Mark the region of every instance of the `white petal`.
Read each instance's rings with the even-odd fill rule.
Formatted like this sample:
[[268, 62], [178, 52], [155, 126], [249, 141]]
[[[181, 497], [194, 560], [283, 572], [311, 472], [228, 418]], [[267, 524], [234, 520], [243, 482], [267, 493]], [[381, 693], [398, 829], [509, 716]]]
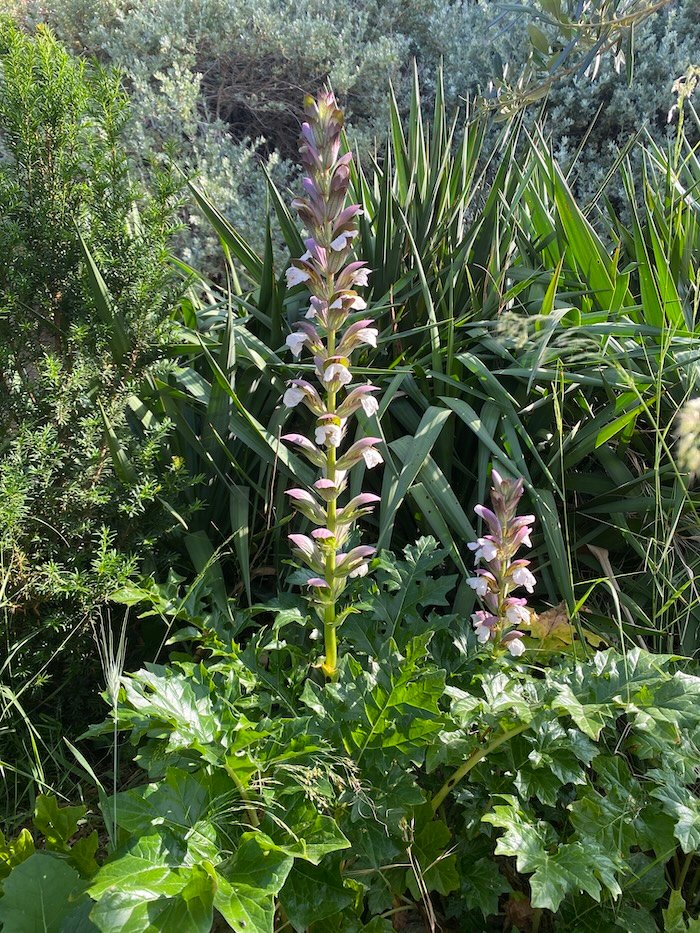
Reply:
[[368, 563], [364, 562], [348, 574], [349, 577], [351, 578], [364, 577], [368, 572], [369, 568]]
[[512, 576], [513, 582], [526, 588], [527, 592], [532, 593], [536, 582], [534, 575], [525, 567], [517, 567]]
[[303, 347], [307, 340], [307, 336], [302, 333], [292, 333], [287, 336], [286, 340], [286, 344], [290, 349], [294, 357], [298, 359], [301, 354]]
[[479, 576], [467, 580], [467, 584], [472, 588], [473, 588], [479, 597], [484, 597], [488, 591], [488, 582], [486, 578]]
[[331, 363], [325, 370], [322, 378], [325, 383], [329, 383], [336, 380], [342, 385], [348, 385], [352, 380], [352, 376], [348, 368], [339, 363]]
[[286, 270], [286, 275], [288, 287], [292, 287], [298, 284], [300, 284], [308, 280], [310, 276], [309, 272], [303, 269], [300, 269], [294, 266], [292, 266]]
[[518, 657], [522, 655], [525, 651], [525, 645], [523, 641], [517, 638], [509, 641], [507, 645], [508, 650], [513, 657]]
[[350, 239], [355, 235], [355, 231], [346, 231], [342, 233], [331, 242], [331, 248], [335, 251], [339, 251], [343, 250]]
[[292, 386], [284, 392], [283, 401], [284, 405], [289, 408], [296, 407], [303, 399], [305, 394], [302, 390], [295, 386]]
[[356, 334], [357, 339], [371, 346], [376, 348], [377, 344], [378, 330], [375, 328], [367, 327], [359, 330]]
[[370, 469], [384, 462], [380, 453], [375, 448], [369, 447], [362, 450], [362, 456], [366, 465]]
[[529, 614], [526, 608], [522, 606], [508, 606], [506, 610], [506, 617], [511, 624], [517, 625], [521, 622], [527, 622], [529, 619]]
[[497, 548], [493, 542], [483, 539], [479, 539], [480, 546], [475, 555], [476, 559], [482, 559], [487, 562], [494, 560], [498, 552]]
[[377, 413], [379, 406], [377, 399], [370, 395], [366, 395], [361, 398], [360, 404], [367, 416], [371, 416]]

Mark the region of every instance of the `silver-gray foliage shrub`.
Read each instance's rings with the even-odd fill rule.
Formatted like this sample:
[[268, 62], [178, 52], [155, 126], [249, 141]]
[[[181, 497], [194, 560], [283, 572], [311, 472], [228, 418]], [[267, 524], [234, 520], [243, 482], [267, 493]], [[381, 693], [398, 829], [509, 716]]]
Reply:
[[[526, 13], [494, 25], [498, 4], [465, 0], [342, 0], [330, 5], [323, 0], [55, 0], [49, 10], [37, 1], [0, 0], [0, 8], [14, 5], [28, 23], [48, 21], [70, 48], [117, 66], [126, 73], [135, 105], [130, 147], [145, 167], [150, 157], [163, 158], [167, 144], [174, 144], [178, 162], [188, 174], [197, 175], [213, 200], [249, 240], [263, 248], [265, 185], [261, 161], [279, 185], [290, 185], [301, 91], [328, 79], [350, 115], [351, 131], [360, 153], [370, 150], [377, 129], [385, 124], [387, 81], [393, 81], [400, 101], [407, 99], [412, 59], [417, 58], [424, 86], [429, 87], [442, 60], [448, 101], [455, 104], [486, 90], [507, 64], [511, 77], [521, 70], [529, 50]], [[667, 134], [666, 115], [673, 103], [672, 83], [700, 58], [700, 15], [694, 0], [677, 0], [637, 29], [635, 70], [632, 84], [607, 61], [595, 80], [569, 78], [554, 85], [548, 100], [549, 123], [558, 157], [566, 163], [574, 154], [596, 113], [598, 119], [577, 167], [578, 189], [584, 199], [596, 192], [617, 152], [631, 134], [646, 125], [658, 141]], [[205, 268], [215, 268], [218, 244], [194, 210], [180, 250], [187, 261]]]

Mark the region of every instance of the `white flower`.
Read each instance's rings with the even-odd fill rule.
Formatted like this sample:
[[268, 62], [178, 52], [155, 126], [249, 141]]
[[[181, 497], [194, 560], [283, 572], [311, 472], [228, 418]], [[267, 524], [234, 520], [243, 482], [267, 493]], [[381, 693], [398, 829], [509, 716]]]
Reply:
[[349, 578], [356, 578], [365, 576], [368, 572], [369, 567], [368, 563], [364, 562], [348, 574]]
[[369, 270], [365, 268], [362, 268], [355, 271], [353, 278], [354, 278], [354, 284], [357, 286], [366, 286], [368, 283]]
[[344, 232], [343, 232], [331, 242], [331, 249], [337, 251], [341, 251], [352, 239], [358, 232], [354, 230], [349, 230]]
[[304, 399], [305, 393], [300, 388], [293, 386], [286, 390], [283, 397], [283, 402], [286, 407], [291, 408], [295, 407]]
[[378, 330], [375, 328], [368, 327], [360, 329], [356, 332], [355, 336], [357, 340], [373, 347], [377, 347]]
[[498, 553], [498, 548], [494, 542], [485, 538], [479, 538], [476, 542], [472, 542], [468, 544], [469, 549], [475, 551], [475, 561], [483, 560], [489, 562], [495, 559]]
[[326, 444], [331, 447], [339, 448], [342, 438], [342, 429], [339, 425], [333, 424], [325, 424], [315, 428], [315, 441], [317, 445]]
[[322, 377], [324, 383], [328, 384], [335, 380], [339, 382], [341, 386], [349, 384], [352, 380], [352, 376], [348, 368], [342, 364], [335, 362], [327, 366]]
[[310, 279], [310, 273], [304, 269], [301, 269], [295, 266], [291, 266], [286, 271], [287, 284], [290, 288], [298, 284], [300, 284]]
[[506, 617], [509, 623], [513, 625], [517, 625], [522, 622], [526, 624], [529, 620], [529, 612], [526, 607], [518, 605], [509, 605], [506, 609]]
[[477, 576], [467, 580], [467, 584], [474, 589], [477, 595], [482, 598], [485, 596], [488, 591], [488, 579], [482, 576]]
[[518, 657], [522, 655], [525, 651], [525, 645], [523, 641], [519, 638], [515, 638], [508, 641], [507, 646], [509, 653], [514, 657]]
[[370, 469], [382, 463], [383, 459], [380, 453], [374, 448], [368, 447], [362, 450], [362, 456], [365, 462], [366, 466]]
[[379, 404], [376, 398], [368, 394], [362, 396], [360, 400], [361, 406], [368, 417], [376, 414], [379, 408]]
[[527, 568], [520, 566], [515, 569], [512, 573], [512, 579], [515, 584], [519, 586], [524, 586], [528, 593], [533, 593], [536, 580], [534, 576]]
[[479, 643], [484, 644], [489, 641], [492, 633], [491, 629], [487, 626], [483, 625], [479, 625], [475, 627], [475, 632]]
[[286, 345], [290, 348], [294, 358], [299, 358], [301, 354], [303, 347], [307, 340], [307, 335], [303, 333], [290, 333], [286, 339]]

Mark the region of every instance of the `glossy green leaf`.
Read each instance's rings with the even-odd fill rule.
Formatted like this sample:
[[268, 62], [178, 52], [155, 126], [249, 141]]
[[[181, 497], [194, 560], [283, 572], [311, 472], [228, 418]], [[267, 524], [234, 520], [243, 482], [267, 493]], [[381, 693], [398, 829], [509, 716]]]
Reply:
[[444, 822], [432, 819], [432, 809], [428, 808], [431, 818], [422, 823], [409, 843], [411, 868], [406, 872], [406, 883], [414, 898], [421, 899], [421, 890], [430, 892], [435, 891], [445, 896], [459, 888], [460, 881], [457, 869], [457, 858], [452, 848], [452, 834]]
[[215, 907], [236, 933], [272, 933], [274, 920], [274, 897], [282, 888], [293, 864], [293, 858], [260, 834], [249, 833], [242, 836], [239, 845], [231, 861], [221, 868], [222, 875], [217, 875], [217, 888], [214, 900]]
[[294, 929], [298, 931], [305, 931], [312, 923], [321, 922], [327, 918], [342, 911], [353, 902], [353, 893], [344, 885], [340, 870], [340, 859], [332, 858], [326, 858], [317, 866], [301, 861], [296, 861], [282, 890], [280, 897], [280, 902]]
[[64, 920], [76, 906], [79, 899], [84, 896], [85, 883], [80, 878], [77, 871], [60, 858], [38, 851], [14, 868], [3, 884], [3, 895], [0, 899], [0, 921], [4, 933], [60, 933]]
[[297, 793], [290, 808], [285, 812], [277, 814], [274, 822], [267, 816], [261, 822], [261, 827], [270, 837], [278, 848], [290, 856], [318, 865], [327, 854], [347, 848], [350, 844], [333, 819], [320, 813], [312, 803]]

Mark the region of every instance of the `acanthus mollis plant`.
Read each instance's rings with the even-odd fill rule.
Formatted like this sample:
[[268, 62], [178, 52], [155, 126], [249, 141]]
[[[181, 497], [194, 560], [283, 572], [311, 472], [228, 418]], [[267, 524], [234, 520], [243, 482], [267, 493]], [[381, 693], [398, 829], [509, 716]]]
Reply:
[[382, 462], [375, 437], [362, 437], [341, 454], [349, 420], [361, 408], [369, 417], [377, 412], [376, 385], [352, 383], [351, 356], [361, 345], [377, 346], [378, 332], [370, 318], [358, 318], [367, 305], [356, 289], [366, 285], [369, 273], [364, 262], [351, 260], [352, 243], [357, 233], [356, 219], [361, 210], [359, 205], [345, 206], [350, 178], [351, 153], [340, 155], [343, 115], [332, 92], [324, 89], [315, 100], [308, 96], [304, 108], [309, 121], [302, 124], [300, 152], [306, 175], [303, 180], [304, 196], [292, 202], [309, 234], [304, 255], [293, 261], [286, 274], [289, 287], [303, 283], [311, 293], [308, 311], [286, 342], [297, 360], [305, 349], [312, 354], [319, 388], [303, 378], [290, 381], [283, 403], [290, 408], [302, 403], [315, 415], [314, 441], [300, 434], [287, 434], [282, 439], [294, 445], [322, 473], [311, 489], [294, 488], [287, 491], [296, 509], [317, 526], [309, 535], [289, 534], [295, 556], [314, 573], [308, 581], [311, 602], [323, 626], [325, 654], [322, 667], [327, 677], [334, 679], [337, 672], [337, 628], [352, 610], [339, 603], [350, 578], [365, 575], [375, 548], [364, 544], [345, 550], [355, 521], [370, 512], [379, 497], [368, 493], [357, 495], [341, 506], [340, 499], [346, 487], [348, 471], [360, 462], [370, 469]]
[[476, 592], [484, 607], [473, 614], [472, 620], [479, 642], [486, 643], [491, 641], [499, 647], [507, 648], [511, 655], [518, 657], [525, 651], [524, 634], [519, 628], [529, 625], [530, 615], [526, 599], [510, 595], [521, 586], [530, 594], [534, 591], [535, 577], [529, 569], [530, 562], [525, 559], [513, 559], [522, 546], [531, 547], [530, 537], [535, 516], [531, 515], [517, 516], [517, 509], [524, 490], [522, 477], [515, 480], [504, 478], [494, 469], [492, 475], [491, 501], [493, 510], [478, 504], [474, 511], [487, 523], [490, 533], [468, 545], [475, 553], [477, 567], [474, 577], [467, 581]]

